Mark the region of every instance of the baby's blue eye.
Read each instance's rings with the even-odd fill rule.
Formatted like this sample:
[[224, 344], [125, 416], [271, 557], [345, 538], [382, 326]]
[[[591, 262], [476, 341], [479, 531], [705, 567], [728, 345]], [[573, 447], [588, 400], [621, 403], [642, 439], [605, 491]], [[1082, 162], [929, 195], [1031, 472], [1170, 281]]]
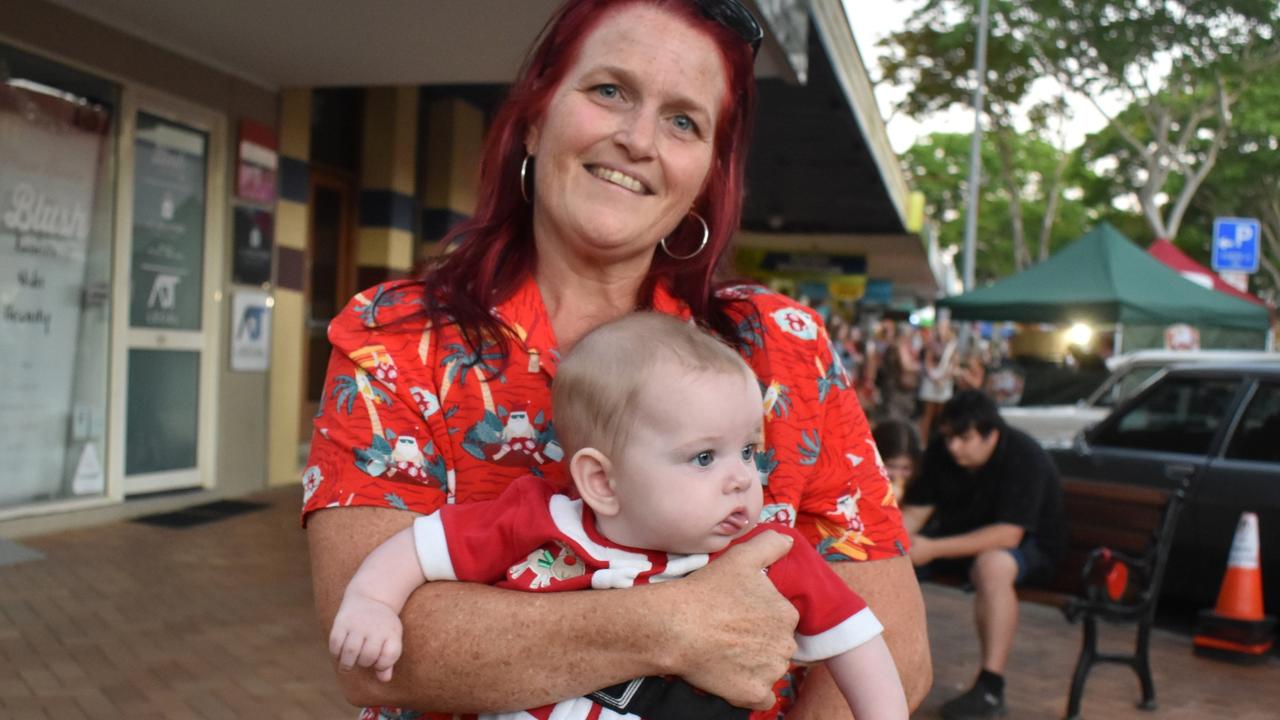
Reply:
[[745, 462], [749, 462], [754, 460], [755, 450], [755, 446], [750, 444], [743, 447], [741, 451], [741, 459]]
[[692, 462], [699, 467], [708, 467], [714, 460], [714, 452], [710, 451], [704, 451], [699, 453], [692, 458]]

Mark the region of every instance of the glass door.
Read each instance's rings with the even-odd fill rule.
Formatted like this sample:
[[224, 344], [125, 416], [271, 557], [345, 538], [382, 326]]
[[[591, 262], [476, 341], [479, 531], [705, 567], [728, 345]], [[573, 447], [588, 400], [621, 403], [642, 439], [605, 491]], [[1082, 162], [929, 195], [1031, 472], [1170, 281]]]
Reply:
[[211, 129], [180, 114], [143, 106], [133, 115], [131, 201], [128, 261], [128, 331], [124, 362], [126, 378], [124, 409], [124, 491], [128, 495], [212, 485], [212, 383], [215, 375], [210, 348], [219, 329], [213, 307], [220, 297], [211, 267], [217, 256], [219, 193], [211, 190], [218, 153], [211, 152]]

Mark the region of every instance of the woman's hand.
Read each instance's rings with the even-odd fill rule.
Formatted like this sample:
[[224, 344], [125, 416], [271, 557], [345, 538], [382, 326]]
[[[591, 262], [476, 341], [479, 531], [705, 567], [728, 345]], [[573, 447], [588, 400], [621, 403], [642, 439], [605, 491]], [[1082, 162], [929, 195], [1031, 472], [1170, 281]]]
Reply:
[[779, 533], [765, 532], [731, 549], [686, 579], [663, 586], [678, 595], [671, 605], [669, 646], [673, 653], [670, 671], [703, 690], [719, 696], [737, 707], [767, 709], [774, 703], [773, 685], [786, 672], [796, 648], [794, 636], [798, 615], [794, 608], [776, 589], [763, 570], [788, 552], [793, 539]]

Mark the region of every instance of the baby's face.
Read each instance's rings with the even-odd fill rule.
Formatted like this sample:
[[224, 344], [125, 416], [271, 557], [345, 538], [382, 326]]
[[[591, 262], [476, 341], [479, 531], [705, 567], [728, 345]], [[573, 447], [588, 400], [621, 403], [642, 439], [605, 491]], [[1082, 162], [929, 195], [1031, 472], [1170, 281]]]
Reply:
[[614, 465], [613, 481], [622, 507], [619, 523], [627, 538], [618, 540], [633, 546], [683, 554], [716, 552], [753, 527], [760, 516], [763, 491], [755, 457], [762, 440], [763, 402], [757, 381], [746, 373], [700, 372], [669, 366], [659, 368], [634, 409], [637, 421]]

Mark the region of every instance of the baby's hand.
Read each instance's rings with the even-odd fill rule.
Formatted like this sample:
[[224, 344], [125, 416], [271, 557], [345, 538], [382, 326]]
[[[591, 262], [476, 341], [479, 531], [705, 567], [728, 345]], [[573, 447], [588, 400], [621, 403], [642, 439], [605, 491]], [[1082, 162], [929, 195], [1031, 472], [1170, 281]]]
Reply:
[[391, 608], [384, 604], [360, 595], [345, 595], [335, 618], [329, 640], [330, 653], [338, 658], [340, 671], [350, 671], [354, 666], [374, 668], [378, 679], [385, 682], [391, 680], [393, 666], [400, 656], [402, 649], [402, 625], [399, 617]]

